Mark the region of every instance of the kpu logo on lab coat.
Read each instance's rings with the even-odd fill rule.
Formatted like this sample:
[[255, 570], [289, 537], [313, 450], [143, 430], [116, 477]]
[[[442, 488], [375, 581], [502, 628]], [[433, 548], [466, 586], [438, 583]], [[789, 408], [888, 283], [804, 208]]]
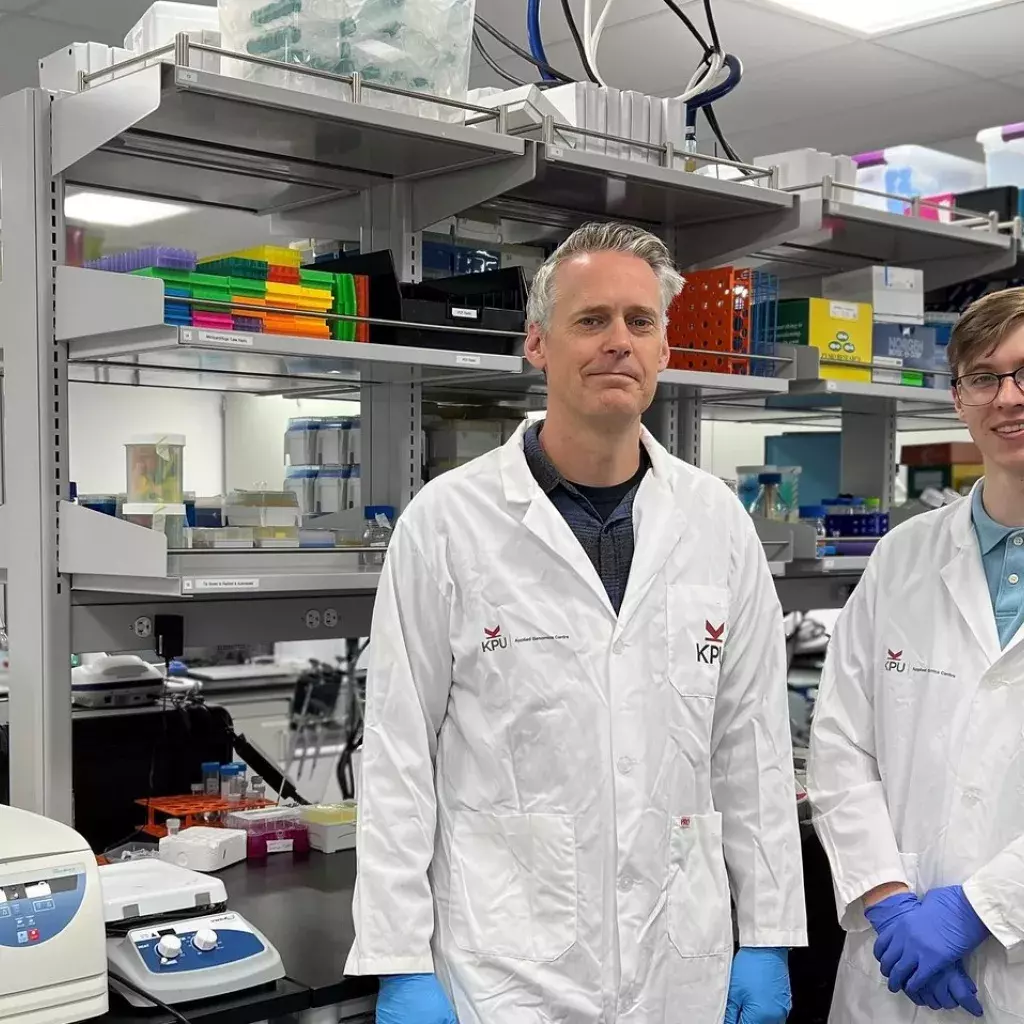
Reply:
[[722, 638], [725, 630], [725, 622], [715, 627], [711, 622], [706, 620], [705, 624], [706, 634], [705, 642], [696, 644], [697, 664], [714, 665], [720, 661], [723, 642]]
[[906, 664], [902, 659], [903, 651], [894, 651], [887, 648], [888, 659], [885, 663], [884, 667], [886, 672], [898, 672], [903, 673], [906, 669]]
[[501, 635], [501, 625], [491, 628], [484, 627], [484, 631], [486, 638], [481, 644], [482, 651], [485, 653], [491, 653], [499, 649], [504, 649], [508, 647], [508, 638]]

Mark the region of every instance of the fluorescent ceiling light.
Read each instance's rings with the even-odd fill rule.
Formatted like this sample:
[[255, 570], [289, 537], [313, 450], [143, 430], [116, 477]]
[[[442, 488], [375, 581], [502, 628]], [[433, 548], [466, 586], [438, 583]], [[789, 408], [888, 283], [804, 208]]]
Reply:
[[772, 6], [782, 7], [796, 14], [868, 35], [875, 35], [947, 19], [978, 10], [1002, 5], [1006, 0], [767, 0]]
[[159, 201], [146, 200], [128, 196], [99, 192], [83, 191], [67, 195], [65, 199], [65, 217], [70, 220], [90, 224], [121, 227], [133, 227], [147, 224], [177, 216], [187, 212], [187, 207]]

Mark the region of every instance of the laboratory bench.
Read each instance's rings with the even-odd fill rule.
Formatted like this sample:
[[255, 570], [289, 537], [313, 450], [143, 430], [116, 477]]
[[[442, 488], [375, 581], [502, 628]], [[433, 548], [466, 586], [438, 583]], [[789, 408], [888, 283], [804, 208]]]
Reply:
[[[313, 1022], [325, 1019], [315, 1010], [346, 1003], [332, 1020], [371, 1020], [377, 984], [376, 978], [344, 978], [343, 971], [354, 936], [352, 898], [357, 869], [354, 850], [325, 855], [312, 851], [307, 858], [295, 859], [285, 854], [273, 855], [263, 863], [247, 861], [217, 873], [227, 888], [229, 908], [241, 914], [271, 941], [281, 956], [287, 977], [276, 984], [219, 999], [181, 1005], [176, 1008], [189, 1020], [211, 1024], [250, 1024], [294, 1014]], [[163, 1011], [135, 1008], [113, 995], [109, 1012], [97, 1024], [171, 1024], [173, 1019]]]

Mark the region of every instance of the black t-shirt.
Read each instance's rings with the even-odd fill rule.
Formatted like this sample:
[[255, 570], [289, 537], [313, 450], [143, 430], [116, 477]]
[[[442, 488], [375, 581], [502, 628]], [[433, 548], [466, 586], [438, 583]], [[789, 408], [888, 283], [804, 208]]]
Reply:
[[602, 521], [606, 521], [613, 514], [627, 494], [635, 487], [639, 485], [649, 466], [649, 461], [645, 451], [641, 448], [641, 456], [640, 465], [633, 477], [620, 484], [606, 487], [595, 487], [583, 485], [573, 482], [572, 486], [589, 501]]

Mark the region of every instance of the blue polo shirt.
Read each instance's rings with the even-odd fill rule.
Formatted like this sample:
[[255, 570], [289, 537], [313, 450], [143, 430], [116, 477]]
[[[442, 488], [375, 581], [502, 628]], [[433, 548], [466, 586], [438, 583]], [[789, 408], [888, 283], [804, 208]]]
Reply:
[[1000, 644], [1004, 649], [1024, 622], [1024, 528], [1003, 526], [992, 519], [984, 508], [982, 497], [983, 486], [977, 486], [974, 491], [972, 502], [972, 516], [995, 616]]

